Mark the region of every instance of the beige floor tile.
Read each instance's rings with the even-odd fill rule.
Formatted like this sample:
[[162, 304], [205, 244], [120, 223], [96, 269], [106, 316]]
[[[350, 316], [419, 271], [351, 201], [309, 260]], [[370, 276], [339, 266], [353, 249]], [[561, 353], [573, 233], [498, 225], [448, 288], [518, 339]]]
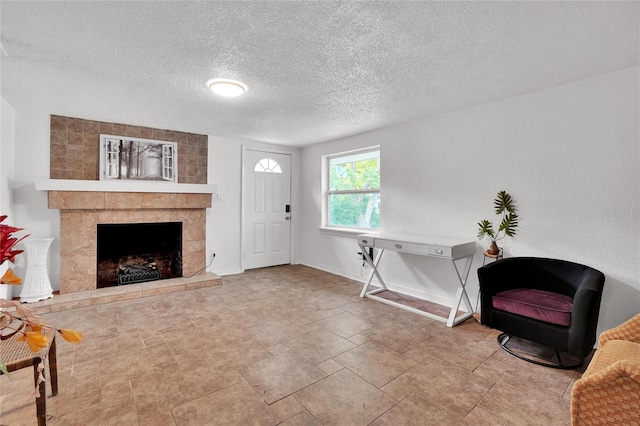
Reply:
[[432, 328], [427, 326], [417, 329], [406, 328], [393, 323], [389, 324], [380, 324], [373, 328], [364, 331], [360, 334], [368, 339], [382, 344], [398, 352], [404, 352], [420, 344], [432, 334]]
[[417, 361], [417, 362], [421, 362], [429, 358], [430, 356], [429, 354], [417, 348], [413, 347], [402, 353], [404, 354], [404, 355], [409, 357]]
[[482, 337], [478, 340], [478, 336], [468, 333], [449, 330], [440, 330], [416, 346], [416, 348], [444, 360], [461, 367], [469, 371], [473, 371], [489, 357], [500, 348], [495, 341], [486, 340]]
[[286, 320], [270, 320], [258, 325], [254, 325], [248, 328], [250, 332], [250, 337], [264, 346], [271, 346], [301, 335], [306, 333], [306, 330]]
[[310, 413], [324, 425], [367, 425], [392, 407], [396, 401], [347, 369], [344, 369], [298, 392], [294, 396]]
[[502, 426], [506, 425], [506, 420], [500, 417], [480, 408], [476, 406], [465, 418], [465, 422], [470, 425], [477, 426]]
[[210, 426], [221, 425], [274, 425], [278, 423], [278, 417], [258, 395], [247, 382], [242, 382], [175, 407], [172, 411], [177, 426], [188, 425], [206, 425]]
[[399, 353], [377, 343], [369, 342], [334, 357], [335, 361], [349, 369], [375, 386], [379, 388], [391, 381], [418, 363], [410, 357], [406, 357]]
[[443, 323], [424, 316], [403, 310], [399, 308], [371, 318], [369, 318], [369, 322], [376, 326], [376, 327], [390, 324], [401, 329], [416, 330], [427, 326], [442, 327], [446, 327]]
[[281, 422], [281, 426], [322, 426], [322, 424], [306, 410], [302, 412], [282, 423]]
[[[0, 398], [0, 425], [33, 425], [37, 424], [35, 399], [32, 390], [28, 389], [20, 392], [13, 392]], [[48, 406], [47, 414], [52, 414]], [[47, 399], [48, 404], [51, 397]]]
[[560, 395], [564, 394], [574, 377], [575, 372], [571, 370], [561, 370], [544, 367], [523, 361], [509, 354], [500, 348], [496, 342], [498, 349], [479, 366], [475, 369], [474, 374], [494, 382], [499, 381], [505, 373], [518, 378], [524, 382], [536, 383], [547, 388], [549, 392]]
[[274, 356], [261, 345], [253, 340], [249, 339], [247, 340], [234, 340], [218, 344], [218, 345], [203, 354], [204, 359], [208, 362], [209, 367], [213, 369], [226, 369], [239, 367]]
[[123, 378], [127, 380], [142, 376], [153, 375], [160, 375], [169, 370], [174, 370], [178, 368], [178, 365], [171, 353], [163, 346], [158, 345], [153, 347], [127, 351], [116, 354], [106, 356], [100, 359], [100, 382], [102, 386], [110, 383], [123, 381]]
[[203, 367], [191, 368], [186, 367], [177, 369], [168, 370], [161, 374], [153, 374], [135, 378], [131, 380], [131, 384], [136, 408], [140, 418], [150, 417], [163, 410], [170, 409], [186, 402], [191, 401], [223, 388], [226, 384], [221, 381], [219, 376], [213, 373], [208, 369]]
[[284, 421], [289, 419], [306, 410], [304, 408], [293, 396], [288, 396], [270, 405], [271, 410], [277, 415], [280, 421]]
[[464, 425], [465, 421], [462, 417], [450, 411], [426, 397], [418, 393], [412, 393], [375, 421], [371, 426], [409, 426], [421, 424], [423, 425], [454, 426]]
[[316, 367], [322, 370], [323, 371], [328, 375], [332, 374], [344, 368], [344, 366], [340, 364], [333, 359], [329, 359], [329, 360], [323, 362], [316, 365]]
[[227, 328], [231, 328], [235, 327], [240, 328], [247, 327], [253, 325], [260, 325], [265, 319], [251, 309], [230, 305], [228, 305], [228, 309], [221, 311], [210, 312], [209, 319], [212, 324], [218, 326], [223, 332]]
[[66, 415], [77, 412], [86, 408], [100, 403], [102, 398], [100, 382], [94, 379], [88, 380], [63, 377], [59, 377], [59, 391], [58, 395], [47, 400], [47, 412], [59, 416]]
[[570, 425], [569, 402], [560, 395], [550, 392], [544, 387], [524, 381], [509, 374], [505, 374], [479, 403], [477, 407], [507, 420], [509, 424], [520, 425]]
[[[29, 368], [25, 368], [11, 372], [9, 376], [5, 375], [0, 375], [0, 395], [10, 395], [16, 393], [32, 392], [35, 387], [33, 372], [33, 370], [30, 366]], [[49, 386], [49, 381], [47, 381], [47, 386]]]
[[473, 374], [459, 367], [436, 358], [429, 357], [383, 387], [382, 390], [399, 401], [414, 392], [418, 392], [430, 398], [437, 403], [461, 416], [466, 416], [491, 388], [492, 383]]
[[181, 393], [181, 388], [179, 383], [171, 378], [156, 375], [152, 376], [136, 378], [131, 381], [138, 418], [146, 418], [151, 417], [164, 410], [169, 409], [185, 402], [186, 402]]
[[288, 351], [289, 349], [287, 346], [281, 343], [280, 343], [273, 345], [266, 348], [271, 354], [276, 355]]
[[298, 337], [285, 342], [286, 345], [313, 364], [317, 364], [325, 361], [356, 346], [355, 344], [329, 331], [321, 329]]
[[137, 330], [129, 330], [121, 333], [116, 331], [108, 335], [104, 336], [95, 337], [90, 334], [87, 337], [87, 333], [83, 328], [81, 331], [85, 337], [86, 341], [83, 339], [82, 345], [77, 346], [75, 352], [76, 359], [85, 361], [85, 360], [98, 358], [119, 353], [133, 349], [142, 349], [144, 345], [139, 333]]
[[310, 304], [322, 310], [330, 310], [335, 308], [339, 308], [352, 302], [358, 300], [356, 294], [350, 295], [345, 295], [334, 292], [329, 289], [324, 289], [315, 292], [309, 296], [308, 300]]
[[108, 425], [117, 426], [137, 426], [139, 425], [135, 409], [131, 408], [116, 408], [110, 407], [107, 409], [99, 406], [73, 413], [60, 417], [53, 416], [47, 424], [53, 426], [104, 426]]
[[138, 426], [175, 426], [176, 424], [172, 414], [170, 410], [166, 410], [157, 413], [148, 417], [138, 417]]
[[392, 312], [397, 308], [366, 298], [360, 298], [352, 302], [342, 306], [340, 309], [351, 313], [365, 319]]
[[[48, 398], [48, 414], [52, 425], [83, 424], [131, 424], [160, 426], [225, 424], [306, 425], [410, 424], [511, 425], [568, 424], [570, 389], [579, 372], [553, 370], [526, 363], [497, 348], [497, 333], [470, 319], [451, 329], [440, 322], [360, 297], [361, 283], [301, 265], [288, 265], [225, 276], [221, 286], [71, 309], [43, 314], [45, 321], [61, 328], [78, 328], [86, 337], [78, 346], [59, 341], [58, 350], [59, 396]], [[12, 372], [12, 380], [0, 375], [0, 425], [35, 425], [32, 369]]]
[[366, 320], [351, 313], [346, 312], [341, 314], [316, 322], [317, 325], [329, 330], [342, 337], [347, 338], [362, 332], [372, 327], [371, 323]]
[[356, 334], [352, 336], [347, 339], [349, 340], [357, 345], [360, 345], [365, 343], [370, 340], [362, 334]]
[[266, 402], [271, 404], [325, 377], [325, 373], [311, 364], [299, 355], [291, 351], [288, 351], [283, 353], [246, 366], [240, 369], [240, 372]]
[[81, 409], [73, 412], [65, 411], [67, 414], [60, 416], [54, 415], [49, 423], [52, 425], [94, 425], [98, 426], [105, 425], [138, 425], [138, 420], [133, 398], [131, 387], [129, 383], [119, 383], [121, 384], [110, 385], [102, 388], [100, 394], [100, 402], [97, 404], [80, 406]]

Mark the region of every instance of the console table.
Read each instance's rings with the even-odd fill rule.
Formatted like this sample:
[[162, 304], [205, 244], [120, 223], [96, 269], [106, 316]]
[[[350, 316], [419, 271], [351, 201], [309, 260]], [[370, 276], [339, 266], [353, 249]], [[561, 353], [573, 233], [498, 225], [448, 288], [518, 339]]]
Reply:
[[[400, 234], [380, 233], [358, 235], [358, 244], [361, 249], [365, 262], [372, 268], [363, 286], [360, 296], [369, 298], [413, 312], [428, 317], [445, 322], [447, 326], [451, 327], [472, 316], [473, 309], [466, 291], [466, 284], [476, 247], [476, 241], [460, 240], [445, 238], [416, 236]], [[378, 270], [378, 265], [385, 250], [390, 250], [402, 253], [407, 253], [438, 258], [451, 262], [455, 270], [459, 286], [448, 318], [441, 317], [376, 295], [378, 293], [389, 290]], [[375, 274], [381, 287], [370, 291], [368, 289]], [[457, 315], [461, 302], [465, 305], [467, 311], [461, 315]], [[378, 250], [373, 260], [368, 251], [370, 247]], [[455, 261], [465, 261], [461, 269]]]

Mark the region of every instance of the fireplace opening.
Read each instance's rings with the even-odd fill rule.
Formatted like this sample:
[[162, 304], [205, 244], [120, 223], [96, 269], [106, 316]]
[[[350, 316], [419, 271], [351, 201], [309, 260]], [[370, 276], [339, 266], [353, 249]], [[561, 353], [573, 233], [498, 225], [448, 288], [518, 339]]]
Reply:
[[171, 278], [182, 277], [182, 222], [165, 222], [163, 223], [103, 224], [97, 224], [97, 288], [102, 288]]

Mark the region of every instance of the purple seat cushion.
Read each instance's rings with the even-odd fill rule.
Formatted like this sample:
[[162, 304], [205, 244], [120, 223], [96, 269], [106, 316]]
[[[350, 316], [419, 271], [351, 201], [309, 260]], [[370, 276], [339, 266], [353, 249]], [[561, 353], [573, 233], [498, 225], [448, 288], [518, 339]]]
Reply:
[[493, 304], [494, 308], [531, 318], [550, 323], [566, 326], [570, 325], [571, 321], [571, 313], [573, 305], [573, 301], [571, 297], [565, 295], [534, 289], [514, 289], [498, 293], [493, 298]]

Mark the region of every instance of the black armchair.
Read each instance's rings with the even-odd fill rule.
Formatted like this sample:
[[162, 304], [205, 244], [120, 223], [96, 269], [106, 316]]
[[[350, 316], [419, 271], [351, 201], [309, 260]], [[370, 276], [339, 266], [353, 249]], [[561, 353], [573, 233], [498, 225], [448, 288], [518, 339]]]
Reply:
[[[567, 369], [579, 367], [592, 349], [596, 340], [596, 330], [605, 277], [600, 271], [584, 265], [562, 260], [528, 257], [516, 257], [500, 260], [482, 267], [478, 271], [481, 299], [481, 324], [503, 331], [498, 340], [501, 347], [509, 353], [527, 361], [550, 367]], [[552, 348], [556, 359], [555, 363], [542, 362], [512, 351], [507, 345], [513, 335]], [[564, 364], [560, 353], [571, 354], [579, 359], [578, 363]]]

